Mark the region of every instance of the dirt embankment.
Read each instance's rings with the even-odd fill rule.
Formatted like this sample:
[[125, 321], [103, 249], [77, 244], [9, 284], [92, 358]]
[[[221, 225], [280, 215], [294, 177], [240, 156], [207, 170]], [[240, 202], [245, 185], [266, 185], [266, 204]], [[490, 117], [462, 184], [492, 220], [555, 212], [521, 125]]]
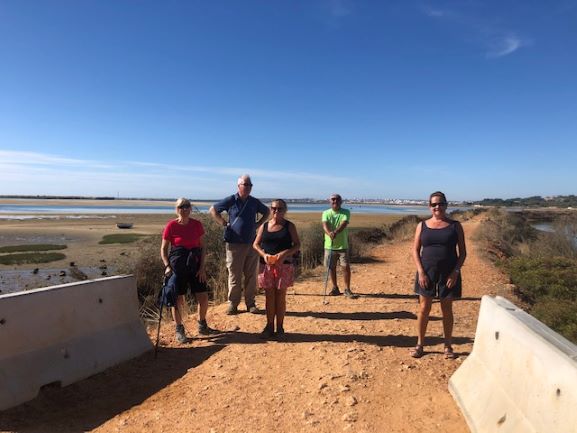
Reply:
[[[408, 351], [415, 344], [416, 300], [412, 295], [414, 272], [409, 242], [381, 245], [374, 250], [374, 262], [353, 265], [353, 289], [362, 295], [359, 299], [329, 298], [329, 305], [322, 305], [323, 282], [321, 269], [312, 277], [298, 283], [288, 297], [288, 311], [285, 326], [287, 336], [284, 342], [260, 340], [258, 334], [264, 326], [265, 316], [246, 313], [226, 317], [224, 304], [210, 309], [209, 325], [227, 332], [210, 338], [197, 338], [194, 316], [186, 320], [188, 334], [194, 337], [188, 345], [179, 346], [174, 339], [172, 323], [164, 322], [161, 334], [161, 349], [156, 360], [151, 353], [66, 388], [48, 391], [34, 401], [0, 414], [0, 430], [34, 432], [60, 431], [129, 432], [327, 432], [347, 431], [362, 432], [467, 432], [466, 423], [447, 390], [448, 379], [471, 351], [481, 295], [497, 293], [506, 282], [506, 278], [480, 257], [470, 236], [479, 224], [471, 221], [464, 224], [468, 242], [468, 258], [463, 270], [465, 298], [455, 304], [455, 350], [461, 356], [456, 360], [446, 360], [442, 355], [442, 327], [438, 303], [434, 304], [428, 334], [427, 355], [420, 359], [409, 358]], [[155, 330], [150, 328], [151, 339], [155, 337]]]

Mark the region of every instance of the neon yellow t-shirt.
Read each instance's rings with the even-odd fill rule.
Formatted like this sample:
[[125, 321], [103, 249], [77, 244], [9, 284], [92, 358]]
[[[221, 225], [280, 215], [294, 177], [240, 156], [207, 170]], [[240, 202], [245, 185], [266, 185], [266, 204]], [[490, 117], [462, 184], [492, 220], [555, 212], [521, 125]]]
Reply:
[[[335, 212], [332, 208], [322, 212], [322, 222], [326, 222], [330, 231], [336, 230], [342, 223], [344, 221], [350, 222], [350, 210], [342, 208]], [[326, 249], [339, 250], [348, 249], [349, 246], [348, 241], [348, 224], [345, 229], [336, 235], [332, 242], [329, 236], [325, 232], [324, 239], [324, 248]]]

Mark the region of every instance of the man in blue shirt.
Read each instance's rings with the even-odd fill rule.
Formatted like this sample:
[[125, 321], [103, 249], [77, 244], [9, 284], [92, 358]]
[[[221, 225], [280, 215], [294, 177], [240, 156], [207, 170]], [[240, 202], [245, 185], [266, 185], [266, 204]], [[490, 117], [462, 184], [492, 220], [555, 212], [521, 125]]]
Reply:
[[[243, 274], [245, 283], [244, 292], [247, 311], [255, 314], [259, 312], [255, 303], [255, 299], [257, 283], [258, 261], [258, 253], [253, 249], [252, 245], [256, 236], [256, 229], [267, 220], [269, 213], [269, 208], [259, 200], [250, 195], [253, 184], [249, 175], [243, 175], [237, 180], [238, 192], [214, 204], [209, 210], [210, 215], [219, 224], [225, 227], [224, 238], [226, 245], [226, 263], [229, 275], [228, 284], [229, 291], [228, 295], [229, 305], [227, 312], [230, 315], [238, 313], [238, 306], [241, 300]], [[228, 221], [221, 215], [225, 210], [228, 215]], [[257, 221], [257, 214], [262, 215]]]

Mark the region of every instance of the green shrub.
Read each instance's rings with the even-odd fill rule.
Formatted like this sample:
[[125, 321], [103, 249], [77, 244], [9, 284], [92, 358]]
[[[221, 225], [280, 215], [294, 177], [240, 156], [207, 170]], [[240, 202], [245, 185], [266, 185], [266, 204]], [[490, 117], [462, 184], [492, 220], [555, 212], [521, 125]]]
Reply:
[[130, 233], [122, 234], [114, 234], [104, 235], [102, 239], [98, 244], [123, 244], [135, 242], [149, 235]]
[[50, 244], [32, 244], [28, 245], [20, 245], [8, 246], [0, 247], [0, 253], [26, 252], [37, 252], [44, 251], [59, 250], [66, 249], [68, 245]]
[[66, 256], [61, 253], [17, 253], [11, 254], [0, 255], [0, 264], [7, 265], [34, 264], [47, 263], [64, 259]]
[[531, 310], [531, 314], [551, 328], [558, 332], [566, 338], [577, 344], [577, 302], [573, 301], [563, 301], [550, 297], [544, 297], [535, 304]]
[[509, 257], [520, 253], [519, 249], [521, 245], [531, 242], [538, 238], [538, 233], [536, 229], [532, 227], [526, 216], [521, 213], [517, 213], [509, 212], [498, 209], [492, 209], [487, 212], [488, 218], [481, 226], [476, 235], [476, 239], [486, 242], [487, 246], [487, 250], [497, 257]]
[[569, 300], [573, 301], [577, 300], [577, 262], [573, 260], [561, 257], [544, 257], [540, 258], [522, 257], [517, 257], [510, 260], [505, 266], [508, 271], [512, 282], [517, 286], [519, 291], [524, 299], [533, 304], [538, 301], [541, 297], [547, 296], [563, 300]]
[[574, 238], [577, 228], [576, 219], [560, 219], [554, 223], [554, 233], [539, 233], [531, 226], [527, 213], [514, 213], [493, 209], [488, 214], [488, 221], [482, 225], [477, 238], [486, 241], [488, 251], [492, 252], [494, 256], [506, 258], [496, 262], [509, 274], [511, 280], [517, 287], [517, 294], [530, 305], [530, 313], [560, 334], [577, 343], [577, 256]]

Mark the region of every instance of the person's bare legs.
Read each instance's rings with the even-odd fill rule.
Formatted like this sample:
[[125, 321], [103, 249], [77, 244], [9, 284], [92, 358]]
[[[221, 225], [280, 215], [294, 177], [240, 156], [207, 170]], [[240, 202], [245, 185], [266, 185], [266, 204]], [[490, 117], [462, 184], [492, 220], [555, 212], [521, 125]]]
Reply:
[[452, 337], [454, 321], [453, 311], [452, 307], [453, 299], [449, 298], [445, 298], [440, 301], [443, 319], [443, 325], [445, 340], [445, 346], [450, 347], [452, 343]]
[[176, 324], [176, 338], [179, 343], [183, 344], [187, 342], [188, 340], [186, 336], [184, 326], [182, 323], [182, 316], [184, 311], [185, 303], [185, 297], [186, 296], [182, 295], [177, 296], [176, 306], [171, 308], [173, 318]]
[[426, 331], [427, 329], [432, 302], [433, 301], [432, 297], [427, 297], [419, 294], [419, 307], [417, 324], [418, 338], [417, 345], [423, 346], [424, 344]]
[[278, 290], [275, 290], [276, 294], [276, 299], [275, 303], [276, 311], [276, 319], [277, 333], [279, 329], [283, 330], [284, 319], [286, 312], [286, 299], [287, 289], [282, 289]]
[[332, 286], [333, 288], [338, 287], [337, 282], [337, 277], [336, 264], [334, 263], [329, 263], [330, 269], [330, 275]]
[[420, 358], [425, 354], [423, 349], [428, 322], [433, 299], [419, 294], [419, 304], [417, 324], [418, 339], [416, 347], [412, 349], [410, 353], [412, 357], [416, 358]]
[[205, 321], [206, 319], [207, 312], [208, 308], [208, 295], [207, 291], [202, 293], [196, 293], [195, 295], [198, 305], [198, 321]]
[[177, 298], [177, 303], [176, 307], [171, 307], [172, 316], [177, 326], [182, 324], [182, 312], [184, 311], [185, 301], [185, 296], [180, 294]]
[[346, 288], [350, 289], [351, 275], [351, 269], [349, 264], [347, 263], [346, 265], [342, 267], [343, 271], [343, 276], [345, 284], [345, 288]]
[[275, 317], [277, 313], [276, 308], [276, 290], [273, 288], [265, 288], [265, 304], [267, 321], [267, 325], [274, 329]]

